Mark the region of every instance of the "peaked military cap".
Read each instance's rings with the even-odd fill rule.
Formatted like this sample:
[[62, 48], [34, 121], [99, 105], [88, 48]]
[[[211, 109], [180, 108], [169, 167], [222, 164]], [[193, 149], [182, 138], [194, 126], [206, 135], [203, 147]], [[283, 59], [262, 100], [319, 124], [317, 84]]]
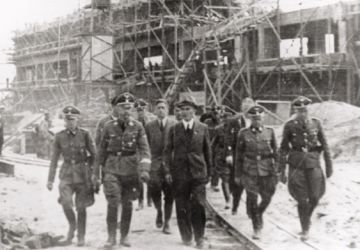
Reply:
[[75, 119], [79, 114], [80, 116], [80, 110], [76, 107], [71, 105], [67, 105], [69, 106], [64, 107], [62, 111], [65, 116], [66, 119]]
[[160, 98], [161, 99], [157, 99], [155, 102], [156, 105], [160, 104], [158, 103], [163, 103], [167, 105], [168, 105], [168, 101], [166, 99]]
[[265, 112], [265, 108], [263, 106], [259, 105], [255, 105], [253, 106], [250, 108], [249, 108], [247, 112], [249, 116], [258, 116], [264, 113]]
[[140, 98], [136, 100], [135, 103], [134, 107], [139, 110], [144, 110], [148, 104], [147, 103], [144, 99]]
[[302, 96], [298, 96], [298, 97], [294, 99], [292, 103], [293, 107], [298, 108], [303, 108], [312, 103], [312, 102], [309, 98]]
[[198, 107], [196, 103], [190, 95], [184, 95], [186, 96], [182, 96], [182, 97], [178, 103], [178, 105], [180, 108], [184, 106], [191, 106], [195, 108], [196, 109]]
[[134, 104], [135, 100], [134, 96], [130, 93], [128, 92], [124, 92], [126, 93], [123, 93], [116, 98], [115, 105]]

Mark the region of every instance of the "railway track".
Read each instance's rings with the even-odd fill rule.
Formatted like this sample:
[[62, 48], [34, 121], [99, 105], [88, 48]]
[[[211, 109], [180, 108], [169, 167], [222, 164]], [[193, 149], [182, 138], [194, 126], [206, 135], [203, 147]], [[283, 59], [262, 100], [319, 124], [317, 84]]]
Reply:
[[[296, 250], [319, 250], [323, 249], [310, 240], [305, 242], [300, 240], [300, 235], [295, 234], [290, 230], [275, 220], [271, 219], [269, 215], [265, 215], [265, 227], [263, 231], [261, 240], [252, 240], [252, 227], [250, 219], [243, 215], [235, 215], [237, 216], [230, 215], [230, 210], [225, 210], [221, 208], [224, 206], [222, 194], [209, 191], [208, 194], [208, 208], [213, 214], [217, 221], [228, 233], [232, 235], [242, 244], [246, 246], [246, 249], [258, 250], [267, 249], [285, 250], [289, 249]], [[243, 200], [241, 204], [246, 204]]]

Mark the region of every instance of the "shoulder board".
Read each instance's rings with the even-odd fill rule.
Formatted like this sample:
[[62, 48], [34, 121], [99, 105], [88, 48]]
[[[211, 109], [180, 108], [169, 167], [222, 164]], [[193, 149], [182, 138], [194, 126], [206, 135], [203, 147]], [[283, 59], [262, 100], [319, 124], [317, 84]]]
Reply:
[[79, 127], [79, 129], [78, 127], [79, 131], [86, 133], [88, 133], [90, 132], [86, 129]]
[[321, 120], [319, 118], [315, 117], [310, 117], [310, 119], [316, 121], [321, 122]]
[[248, 127], [244, 127], [240, 129], [239, 132], [240, 133], [247, 132], [245, 131], [250, 131], [250, 128]]
[[65, 128], [60, 131], [56, 133], [56, 135], [60, 135], [61, 134], [66, 133], [66, 129]]
[[220, 124], [216, 126], [215, 129], [218, 130], [223, 128], [224, 126], [224, 124]]
[[264, 126], [264, 129], [270, 132], [271, 133], [275, 133], [275, 131], [273, 127], [269, 126]]

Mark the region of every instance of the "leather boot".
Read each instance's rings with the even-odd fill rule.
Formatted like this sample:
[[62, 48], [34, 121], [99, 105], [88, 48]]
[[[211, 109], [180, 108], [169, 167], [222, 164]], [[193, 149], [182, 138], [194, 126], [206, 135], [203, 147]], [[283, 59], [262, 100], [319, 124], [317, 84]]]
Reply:
[[117, 224], [118, 208], [116, 207], [108, 206], [107, 209], [107, 219], [108, 239], [104, 247], [106, 249], [112, 248], [116, 243], [116, 234]]
[[121, 229], [120, 227], [121, 234], [120, 245], [127, 246], [125, 247], [130, 247], [131, 245], [128, 236], [129, 231], [132, 217], [132, 202], [130, 201], [125, 201], [127, 202], [123, 202], [123, 207], [121, 217]]
[[72, 239], [74, 238], [76, 229], [77, 228], [76, 223], [76, 217], [74, 212], [72, 208], [63, 208], [63, 211], [68, 221], [69, 225], [69, 229], [65, 241], [60, 243], [62, 246], [69, 245], [72, 243]]
[[163, 214], [161, 209], [160, 208], [157, 212], [156, 222], [156, 226], [157, 228], [161, 228], [163, 225]]
[[78, 241], [77, 246], [81, 247], [85, 245], [85, 241], [86, 225], [86, 210], [84, 209], [82, 209], [78, 211]]
[[163, 232], [166, 234], [171, 234], [170, 226], [169, 222], [171, 218], [172, 214], [173, 206], [173, 201], [167, 200], [169, 201], [165, 201], [164, 212], [165, 216], [165, 221], [163, 229]]

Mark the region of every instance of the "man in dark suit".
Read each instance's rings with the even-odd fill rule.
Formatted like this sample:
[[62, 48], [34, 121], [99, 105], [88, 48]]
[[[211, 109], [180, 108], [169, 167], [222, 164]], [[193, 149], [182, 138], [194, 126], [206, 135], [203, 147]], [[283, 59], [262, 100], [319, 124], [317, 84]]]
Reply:
[[182, 116], [183, 120], [170, 128], [169, 137], [164, 151], [165, 159], [164, 170], [166, 174], [166, 180], [173, 183], [174, 192], [178, 225], [181, 237], [185, 245], [191, 245], [193, 234], [198, 248], [200, 249], [204, 247], [204, 238], [206, 217], [205, 213], [206, 191], [205, 185], [207, 184], [211, 175], [212, 164], [211, 149], [208, 129], [206, 125], [194, 120], [195, 112], [197, 105], [191, 99], [187, 98], [179, 102], [182, 112]]
[[[163, 227], [163, 232], [166, 234], [170, 234], [170, 230], [169, 221], [171, 217], [173, 206], [173, 194], [171, 185], [165, 181], [165, 178], [162, 166], [163, 164], [163, 154], [165, 143], [168, 140], [169, 130], [176, 122], [168, 118], [168, 102], [164, 99], [160, 99], [156, 101], [155, 114], [158, 118], [146, 124], [145, 129], [151, 151], [152, 161], [151, 166], [149, 188], [150, 194], [156, 209], [157, 210], [156, 225], [159, 228]], [[165, 204], [164, 207], [164, 220], [163, 222], [162, 202], [161, 200], [162, 196], [163, 191]]]

